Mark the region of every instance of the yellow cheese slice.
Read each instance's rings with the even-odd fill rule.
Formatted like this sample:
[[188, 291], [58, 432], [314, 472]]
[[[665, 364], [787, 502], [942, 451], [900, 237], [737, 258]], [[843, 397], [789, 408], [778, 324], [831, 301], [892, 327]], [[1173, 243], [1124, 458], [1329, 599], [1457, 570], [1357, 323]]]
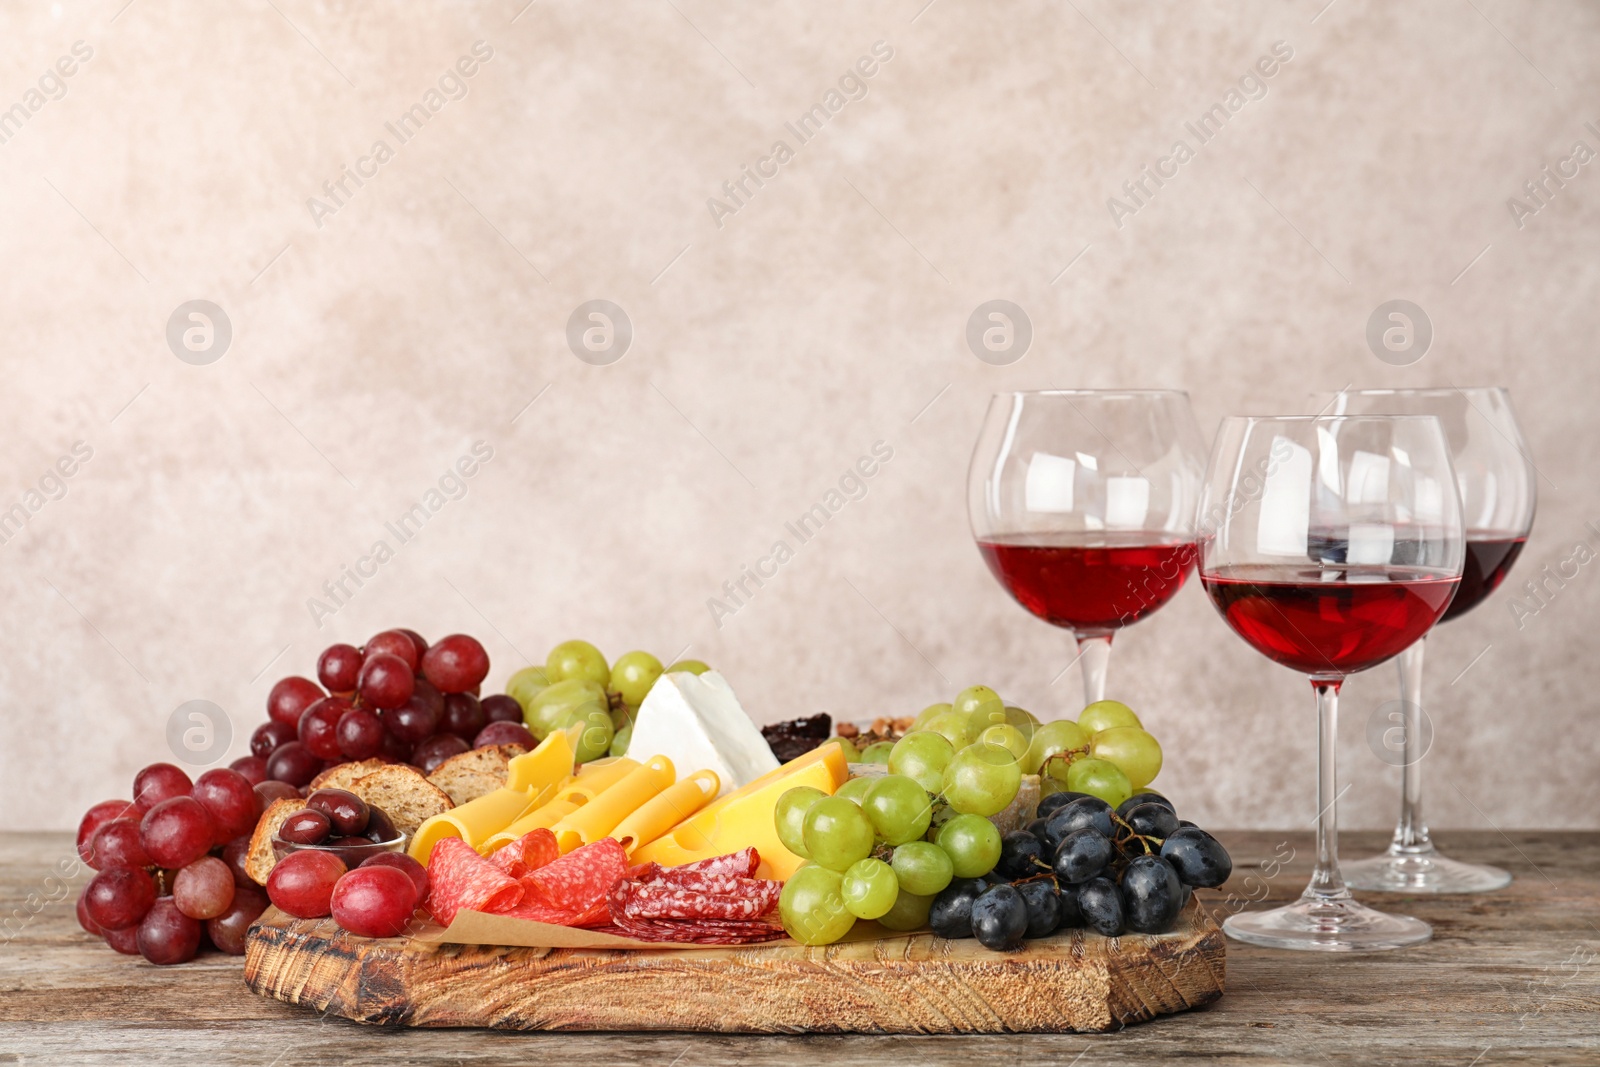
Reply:
[[555, 793], [556, 797], [567, 796], [584, 798], [578, 803], [585, 803], [623, 779], [642, 765], [637, 761], [624, 756], [583, 764], [571, 786], [564, 786]]
[[800, 756], [702, 809], [656, 840], [635, 850], [630, 858], [636, 863], [654, 862], [673, 867], [754, 846], [762, 859], [756, 876], [771, 879], [787, 879], [804, 861], [784, 847], [775, 830], [774, 811], [778, 797], [791, 788], [810, 785], [830, 795], [848, 779], [848, 763], [840, 745], [826, 744]]
[[486, 855], [536, 829], [549, 828], [580, 806], [567, 799], [555, 799], [529, 812], [502, 831], [487, 839], [480, 850]]
[[533, 751], [514, 757], [509, 761], [506, 787], [530, 793], [541, 791], [558, 784], [573, 774], [574, 754], [565, 731], [553, 731]]
[[625, 777], [597, 793], [586, 803], [551, 827], [560, 850], [563, 854], [607, 836], [620, 822], [673, 783], [676, 772], [670, 759], [663, 755], [657, 755], [628, 773]]
[[408, 852], [425, 866], [437, 842], [447, 837], [458, 837], [475, 848], [519, 818], [538, 802], [538, 798], [520, 790], [501, 788], [467, 803], [429, 818], [415, 832]]
[[670, 786], [642, 805], [620, 822], [610, 833], [629, 852], [654, 840], [710, 802], [720, 790], [720, 779], [713, 770], [702, 770]]
[[518, 819], [483, 841], [478, 851], [487, 853], [535, 829], [551, 827], [641, 766], [635, 759], [618, 758], [584, 764], [576, 775], [570, 776], [546, 792], [540, 806], [528, 810]]
[[413, 836], [408, 852], [421, 863], [426, 864], [436, 843], [446, 837], [458, 837], [481, 851], [487, 841], [533, 809], [547, 802], [560, 783], [572, 777], [573, 755], [566, 735], [557, 730], [532, 751], [513, 758], [508, 765], [507, 785], [474, 800], [436, 815], [423, 822]]

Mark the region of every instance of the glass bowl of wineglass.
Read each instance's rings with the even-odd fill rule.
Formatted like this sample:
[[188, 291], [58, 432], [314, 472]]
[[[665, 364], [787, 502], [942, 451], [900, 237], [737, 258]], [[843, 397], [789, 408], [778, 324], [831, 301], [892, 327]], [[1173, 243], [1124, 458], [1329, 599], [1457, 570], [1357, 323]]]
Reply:
[[[1527, 541], [1536, 507], [1536, 476], [1506, 390], [1499, 388], [1448, 388], [1349, 390], [1334, 394], [1314, 394], [1313, 402], [1329, 414], [1423, 414], [1438, 417], [1450, 451], [1464, 518], [1465, 554], [1461, 584], [1440, 622], [1449, 622], [1473, 610], [1500, 586]], [[1398, 756], [1402, 771], [1401, 812], [1392, 841], [1385, 854], [1345, 865], [1345, 878], [1352, 887], [1384, 891], [1442, 893], [1486, 892], [1508, 885], [1512, 876], [1501, 868], [1464, 862], [1440, 855], [1427, 826], [1422, 804], [1421, 761], [1437, 731], [1423, 728], [1422, 676], [1425, 641], [1417, 641], [1398, 658], [1400, 688]]]
[[1432, 929], [1419, 919], [1376, 911], [1355, 901], [1342, 878], [1337, 857], [1336, 699], [1346, 676], [1388, 662], [1422, 639], [1448, 608], [1460, 582], [1465, 551], [1461, 508], [1443, 428], [1433, 416], [1285, 416], [1224, 419], [1211, 455], [1197, 521], [1200, 580], [1218, 613], [1249, 646], [1274, 661], [1310, 678], [1318, 710], [1317, 861], [1310, 883], [1297, 902], [1267, 911], [1238, 913], [1226, 919], [1223, 930], [1236, 939], [1270, 947], [1327, 951], [1392, 949], [1429, 940]]
[[1060, 390], [996, 394], [991, 402], [968, 468], [969, 518], [977, 545], [992, 574], [1017, 602], [1042, 619], [1075, 634], [1082, 668], [1085, 705], [1104, 699], [1106, 670], [1113, 635], [1165, 605], [1182, 587], [1195, 562], [1194, 517], [1204, 465], [1204, 446], [1185, 392], [1165, 390]]

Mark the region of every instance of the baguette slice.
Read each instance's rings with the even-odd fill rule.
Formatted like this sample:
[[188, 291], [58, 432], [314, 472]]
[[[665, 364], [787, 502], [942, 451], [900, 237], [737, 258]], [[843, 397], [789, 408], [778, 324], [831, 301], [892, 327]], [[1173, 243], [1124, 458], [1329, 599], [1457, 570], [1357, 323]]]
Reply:
[[373, 772], [356, 779], [347, 788], [369, 804], [382, 810], [409, 840], [423, 821], [454, 806], [449, 794], [432, 783], [416, 768], [408, 764], [387, 764]]
[[269, 875], [277, 861], [271, 839], [288, 816], [304, 807], [304, 800], [297, 798], [280, 798], [270, 805], [259, 820], [252, 834], [245, 865], [248, 876], [260, 886], [265, 886]]
[[387, 765], [386, 761], [379, 759], [366, 760], [342, 763], [321, 772], [312, 780], [308, 787], [308, 792], [323, 788], [338, 788], [348, 790], [354, 781]]
[[510, 744], [473, 749], [445, 760], [428, 777], [428, 781], [447, 793], [455, 806], [459, 806], [504, 786], [507, 780], [509, 760], [528, 751], [522, 745]]

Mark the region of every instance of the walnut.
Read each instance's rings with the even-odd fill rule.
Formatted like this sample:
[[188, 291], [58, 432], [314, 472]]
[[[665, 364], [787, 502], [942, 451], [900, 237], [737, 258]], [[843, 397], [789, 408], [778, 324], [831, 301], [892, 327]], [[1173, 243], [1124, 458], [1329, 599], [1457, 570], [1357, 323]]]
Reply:
[[854, 724], [846, 722], [839, 722], [836, 727], [836, 735], [840, 737], [849, 738], [854, 738], [858, 736], [860, 731]]

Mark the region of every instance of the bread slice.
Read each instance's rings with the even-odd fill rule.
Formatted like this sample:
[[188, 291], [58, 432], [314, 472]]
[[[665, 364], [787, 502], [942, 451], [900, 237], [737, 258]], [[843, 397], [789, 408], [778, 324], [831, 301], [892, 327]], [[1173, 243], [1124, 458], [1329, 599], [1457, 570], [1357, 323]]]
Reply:
[[324, 788], [338, 788], [348, 790], [354, 781], [387, 765], [386, 761], [379, 759], [371, 759], [342, 763], [321, 772], [310, 783], [308, 790]]
[[277, 859], [271, 840], [287, 817], [305, 806], [302, 798], [280, 798], [272, 803], [259, 819], [251, 838], [245, 865], [248, 876], [259, 885], [264, 886]]
[[459, 754], [444, 761], [428, 776], [427, 780], [448, 794], [454, 805], [459, 806], [504, 786], [507, 780], [509, 759], [528, 751], [522, 745], [509, 744], [478, 748]]
[[449, 795], [422, 775], [418, 769], [408, 764], [386, 764], [375, 771], [357, 779], [347, 788], [367, 803], [382, 810], [399, 830], [409, 838], [425, 820], [454, 806]]

